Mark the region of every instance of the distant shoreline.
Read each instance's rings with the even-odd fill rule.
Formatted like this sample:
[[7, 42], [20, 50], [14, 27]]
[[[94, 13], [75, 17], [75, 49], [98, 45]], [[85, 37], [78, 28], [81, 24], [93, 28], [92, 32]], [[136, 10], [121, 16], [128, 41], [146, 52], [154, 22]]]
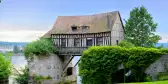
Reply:
[[13, 56], [24, 56], [24, 53], [13, 53]]

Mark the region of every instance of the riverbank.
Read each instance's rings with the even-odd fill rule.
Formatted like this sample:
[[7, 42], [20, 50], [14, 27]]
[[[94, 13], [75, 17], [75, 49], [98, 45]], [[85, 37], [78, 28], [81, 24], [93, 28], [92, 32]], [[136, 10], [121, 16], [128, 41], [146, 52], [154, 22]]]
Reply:
[[24, 56], [24, 53], [13, 53], [13, 56]]

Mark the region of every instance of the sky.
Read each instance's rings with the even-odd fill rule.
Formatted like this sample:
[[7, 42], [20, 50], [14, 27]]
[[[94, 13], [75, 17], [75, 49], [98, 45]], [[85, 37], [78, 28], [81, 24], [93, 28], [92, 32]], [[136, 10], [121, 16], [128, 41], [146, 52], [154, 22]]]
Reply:
[[120, 12], [122, 19], [128, 19], [129, 15], [129, 13], [134, 7], [145, 6], [148, 10], [148, 11], [152, 16], [154, 20], [154, 21], [158, 23], [158, 27], [156, 33], [160, 35], [163, 39], [158, 42], [168, 42], [168, 30], [167, 26], [168, 12], [167, 7], [168, 9], [168, 1], [166, 0], [3, 0], [0, 4], [0, 41], [19, 42], [30, 42], [37, 39], [51, 29], [54, 24], [56, 20], [57, 16], [62, 16], [83, 15], [89, 15], [108, 12], [116, 11], [120, 11]]

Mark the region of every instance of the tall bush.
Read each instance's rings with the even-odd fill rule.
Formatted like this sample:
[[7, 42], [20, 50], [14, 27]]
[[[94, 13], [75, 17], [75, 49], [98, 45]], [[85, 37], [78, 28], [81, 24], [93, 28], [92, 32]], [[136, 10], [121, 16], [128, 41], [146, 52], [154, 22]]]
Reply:
[[[11, 69], [12, 65], [11, 67], [11, 62], [9, 58], [9, 56], [4, 56], [1, 52], [0, 55], [0, 80], [5, 79], [7, 79], [11, 73]], [[8, 55], [8, 54], [7, 53], [7, 55]]]
[[[127, 68], [131, 70], [132, 72], [132, 74], [131, 74], [135, 81], [140, 81], [140, 80], [143, 75], [144, 70], [152, 63], [165, 53], [166, 50], [164, 50], [164, 53], [162, 49], [148, 48], [136, 47], [130, 48], [115, 46], [93, 46], [95, 47], [90, 47], [89, 49], [84, 51], [82, 55], [81, 60], [79, 64], [79, 72], [82, 79], [82, 83], [85, 84], [110, 84], [115, 81], [112, 80], [115, 78], [115, 77], [118, 70], [118, 66], [122, 64], [126, 66], [124, 67]], [[114, 75], [115, 73], [115, 76]]]

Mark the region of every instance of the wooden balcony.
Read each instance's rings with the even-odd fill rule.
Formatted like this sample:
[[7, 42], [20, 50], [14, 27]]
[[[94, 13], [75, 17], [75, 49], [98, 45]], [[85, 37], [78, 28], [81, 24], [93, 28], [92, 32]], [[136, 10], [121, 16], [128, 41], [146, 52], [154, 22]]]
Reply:
[[87, 49], [89, 47], [56, 47], [57, 50], [59, 55], [81, 55], [83, 51]]

